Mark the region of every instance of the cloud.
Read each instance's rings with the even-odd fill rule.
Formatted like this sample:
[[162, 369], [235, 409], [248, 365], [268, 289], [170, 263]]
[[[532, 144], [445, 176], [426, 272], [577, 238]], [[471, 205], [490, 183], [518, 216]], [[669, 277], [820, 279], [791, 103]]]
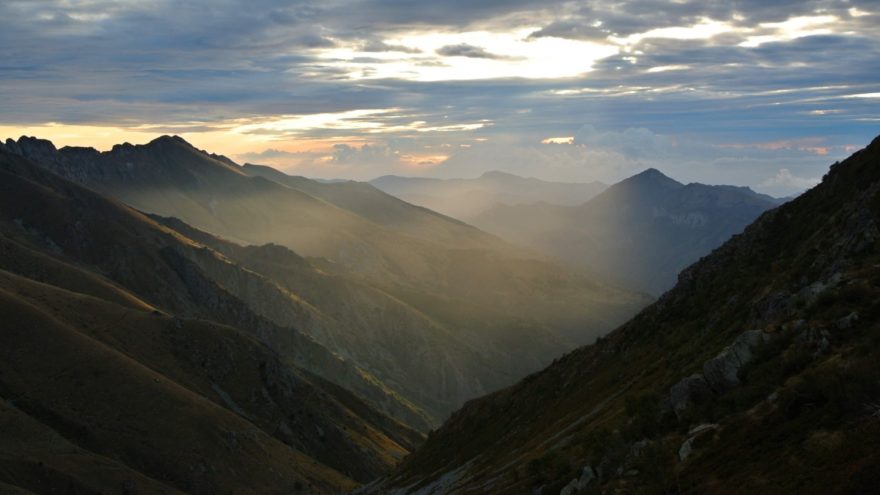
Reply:
[[363, 44], [362, 50], [365, 52], [399, 52], [411, 54], [418, 54], [423, 52], [417, 48], [398, 44], [390, 44], [384, 41], [378, 40], [369, 40]]
[[818, 178], [799, 177], [792, 174], [790, 170], [786, 168], [782, 168], [777, 171], [775, 175], [765, 180], [758, 185], [760, 189], [782, 196], [791, 195], [789, 194], [801, 192], [818, 184], [822, 180]]
[[[193, 0], [188, 2], [115, 0], [0, 1], [0, 126], [7, 129], [51, 123], [144, 131], [183, 130], [191, 140], [210, 135], [218, 153], [231, 153], [218, 136], [227, 131], [227, 141], [242, 140], [255, 152], [301, 153], [273, 158], [309, 167], [307, 171], [357, 174], [401, 172], [472, 175], [507, 162], [515, 172], [549, 178], [616, 177], [651, 162], [671, 169], [683, 180], [719, 181], [759, 186], [783, 168], [800, 178], [819, 177], [828, 163], [876, 135], [880, 99], [850, 96], [877, 93], [880, 70], [880, 34], [875, 0], [743, 0], [739, 2], [635, 0], [556, 1], [510, 0], [419, 2], [404, 0]], [[331, 114], [356, 117], [281, 132], [264, 128], [245, 135], [232, 132], [244, 125]], [[549, 136], [575, 136], [572, 144], [540, 145]], [[393, 109], [387, 113], [356, 116], [367, 109]], [[333, 149], [342, 142], [353, 149]]]
[[509, 60], [518, 58], [495, 54], [490, 52], [489, 52], [483, 48], [465, 43], [453, 45], [448, 45], [441, 47], [436, 50], [436, 54], [443, 56], [456, 57], [454, 56], [473, 58], [499, 60]]
[[579, 40], [599, 41], [604, 40], [613, 33], [607, 30], [595, 25], [571, 19], [567, 19], [553, 22], [544, 27], [529, 34], [529, 39], [535, 39], [543, 37], [555, 37]]
[[408, 153], [405, 146], [397, 146], [386, 143], [366, 143], [358, 145], [338, 143], [327, 149], [319, 149], [303, 151], [286, 151], [281, 149], [269, 148], [259, 152], [241, 153], [233, 157], [239, 161], [272, 166], [291, 174], [330, 179], [335, 178], [343, 178], [359, 180], [368, 180], [378, 176], [393, 173], [408, 175], [421, 174], [425, 168], [435, 165], [438, 161], [446, 158], [445, 156], [437, 157]]

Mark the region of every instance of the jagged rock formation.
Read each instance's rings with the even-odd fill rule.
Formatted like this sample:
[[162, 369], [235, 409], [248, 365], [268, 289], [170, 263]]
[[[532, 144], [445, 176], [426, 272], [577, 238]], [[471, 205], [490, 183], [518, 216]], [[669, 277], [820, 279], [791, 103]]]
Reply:
[[[843, 162], [833, 165], [821, 184], [796, 199], [766, 213], [739, 235], [681, 273], [678, 284], [647, 309], [595, 345], [583, 347], [513, 386], [470, 403], [456, 413], [392, 476], [371, 486], [374, 493], [395, 490], [399, 493], [560, 493], [589, 465], [598, 477], [585, 493], [871, 493], [880, 482], [876, 467], [880, 462], [880, 424], [876, 420], [880, 395], [880, 332], [880, 284], [880, 138]], [[699, 391], [704, 400], [690, 400]]]

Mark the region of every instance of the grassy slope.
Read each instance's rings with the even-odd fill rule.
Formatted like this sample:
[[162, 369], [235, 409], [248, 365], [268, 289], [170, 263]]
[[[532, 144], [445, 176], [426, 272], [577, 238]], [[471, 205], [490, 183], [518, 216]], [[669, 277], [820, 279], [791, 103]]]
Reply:
[[[63, 272], [50, 269], [48, 255], [63, 258], [113, 279], [110, 285], [123, 286], [146, 304], [176, 315], [211, 319], [250, 330], [298, 365], [335, 380], [382, 405], [383, 409], [419, 426], [427, 423], [418, 410], [396, 398], [379, 381], [339, 358], [291, 325], [279, 326], [254, 313], [243, 301], [194, 265], [196, 259], [213, 259], [216, 265], [245, 280], [245, 286], [238, 288], [261, 287], [266, 290], [253, 296], [267, 298], [272, 294], [276, 303], [293, 311], [302, 311], [296, 300], [274, 290], [274, 285], [222, 260], [222, 257], [174, 231], [160, 225], [138, 212], [67, 181], [14, 155], [3, 154], [0, 158], [0, 191], [0, 227], [3, 243], [9, 250], [2, 267], [55, 284]], [[33, 249], [21, 247], [29, 243]]]
[[[463, 465], [455, 493], [528, 493], [540, 485], [552, 494], [573, 478], [584, 464], [603, 469], [603, 488], [644, 493], [863, 493], [876, 486], [880, 429], [875, 410], [880, 396], [880, 325], [880, 268], [878, 220], [880, 216], [880, 140], [832, 169], [821, 185], [793, 201], [763, 215], [753, 225], [683, 273], [676, 288], [598, 344], [579, 349], [510, 388], [469, 403], [428, 440], [383, 487], [426, 486]], [[777, 335], [740, 374], [743, 385], [688, 410], [680, 421], [662, 410], [660, 403], [673, 383], [694, 372], [742, 332], [756, 327]], [[687, 462], [678, 462], [677, 453], [690, 427], [705, 422], [720, 423], [719, 431], [701, 440]], [[830, 346], [822, 352], [804, 334], [827, 331]], [[853, 328], [841, 329], [837, 321], [855, 310], [860, 316]], [[815, 299], [804, 295], [816, 280], [830, 286]], [[631, 453], [639, 439], [648, 439], [647, 448], [640, 456]]]
[[[195, 244], [128, 209], [13, 159], [3, 161], [3, 186], [0, 221], [0, 249], [3, 268], [50, 285], [30, 285], [5, 271], [1, 287], [10, 290], [12, 300], [19, 303], [25, 288], [44, 287], [29, 298], [44, 313], [115, 348], [126, 347], [125, 353], [168, 377], [238, 415], [243, 407], [243, 415], [268, 435], [307, 454], [311, 458], [328, 464], [362, 482], [385, 472], [422, 439], [419, 434], [378, 413], [346, 391], [308, 373], [288, 366], [267, 348], [232, 328], [211, 323], [192, 324], [170, 317], [104, 274], [108, 273], [150, 294], [149, 300], [176, 300], [180, 309], [196, 305], [173, 271], [163, 278], [162, 256], [156, 256], [157, 246], [174, 245], [183, 250]], [[29, 320], [33, 313], [17, 314], [11, 305], [3, 313], [4, 331], [9, 323]], [[233, 362], [246, 367], [237, 371], [235, 383], [226, 383]], [[183, 331], [169, 337], [167, 327], [173, 323], [185, 325]], [[107, 251], [93, 252], [94, 238], [114, 240], [100, 245]], [[289, 380], [302, 383], [291, 396]], [[265, 404], [253, 395], [263, 387]], [[150, 271], [158, 280], [136, 278]], [[230, 406], [224, 397], [232, 397], [236, 407]], [[51, 380], [35, 372], [34, 379]]]
[[[5, 401], [84, 449], [121, 462], [131, 469], [187, 492], [216, 493], [221, 490], [269, 492], [311, 486], [320, 491], [332, 493], [354, 485], [349, 479], [325, 467], [267, 434], [242, 417], [183, 386], [129, 355], [77, 330], [75, 320], [83, 317], [76, 302], [68, 302], [57, 290], [18, 278], [6, 276], [0, 294], [0, 311], [13, 325], [4, 325], [0, 387]], [[89, 479], [89, 463], [74, 463], [67, 475]], [[94, 312], [88, 316], [108, 326], [123, 325], [119, 318]], [[73, 324], [56, 316], [58, 303], [71, 305]], [[37, 437], [21, 446], [6, 444], [13, 450], [5, 455], [14, 455], [18, 448], [39, 448]], [[3, 473], [11, 483], [21, 475], [17, 468]], [[136, 333], [137, 326], [124, 329]]]

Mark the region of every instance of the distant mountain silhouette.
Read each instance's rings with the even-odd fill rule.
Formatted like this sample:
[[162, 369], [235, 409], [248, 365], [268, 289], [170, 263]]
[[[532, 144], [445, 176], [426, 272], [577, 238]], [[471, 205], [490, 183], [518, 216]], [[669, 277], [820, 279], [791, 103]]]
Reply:
[[745, 227], [763, 212], [780, 204], [780, 200], [754, 192], [745, 187], [723, 186], [710, 186], [694, 183], [685, 185], [666, 176], [656, 169], [649, 169], [613, 185], [584, 204], [568, 207], [544, 203], [531, 205], [498, 205], [469, 220], [475, 225], [504, 238], [533, 248], [589, 270], [598, 276], [628, 288], [658, 295], [673, 285], [680, 270], [708, 253]]

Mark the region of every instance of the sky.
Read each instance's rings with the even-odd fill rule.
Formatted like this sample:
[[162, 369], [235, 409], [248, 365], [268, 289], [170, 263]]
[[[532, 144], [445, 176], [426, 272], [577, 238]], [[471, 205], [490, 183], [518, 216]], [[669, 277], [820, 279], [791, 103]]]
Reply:
[[779, 197], [797, 193], [818, 182], [831, 164], [865, 145], [880, 132], [880, 0], [584, 0], [580, 1], [474, 0], [248, 0], [3, 0], [0, 4], [0, 138], [36, 135], [63, 145], [91, 146], [104, 150], [119, 142], [144, 143], [162, 134], [179, 134], [196, 146], [244, 162], [268, 164], [301, 176], [365, 180], [385, 174], [438, 177], [475, 177], [491, 169], [551, 180], [612, 182], [652, 166], [683, 182], [745, 185]]

